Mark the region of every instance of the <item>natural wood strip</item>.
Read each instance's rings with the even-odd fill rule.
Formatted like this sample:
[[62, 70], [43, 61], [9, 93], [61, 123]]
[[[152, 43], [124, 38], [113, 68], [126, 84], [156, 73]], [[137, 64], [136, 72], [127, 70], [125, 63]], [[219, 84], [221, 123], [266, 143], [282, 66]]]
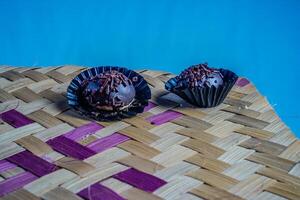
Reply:
[[257, 171], [257, 175], [258, 174], [269, 177], [270, 178], [283, 182], [297, 185], [300, 187], [300, 178], [289, 174], [286, 171], [278, 169], [266, 167], [263, 168]]
[[139, 128], [147, 130], [154, 128], [155, 126], [151, 124], [151, 123], [144, 119], [138, 116], [133, 117], [122, 120], [125, 122]]
[[204, 169], [199, 169], [188, 174], [186, 175], [202, 181], [208, 184], [218, 188], [226, 190], [232, 187], [238, 183], [239, 181], [230, 177], [219, 173]]
[[0, 102], [3, 102], [11, 100], [15, 100], [16, 98], [16, 97], [2, 89], [0, 89]]
[[261, 129], [265, 128], [265, 127], [270, 124], [269, 123], [264, 121], [249, 117], [241, 115], [234, 115], [234, 116], [226, 120], [233, 122], [234, 123], [236, 123], [251, 127]]
[[81, 115], [72, 110], [68, 110], [68, 111], [61, 113], [58, 115], [56, 115], [57, 118], [72, 125], [76, 127], [79, 127], [86, 124], [90, 123], [90, 122], [87, 117], [84, 117]]
[[140, 128], [132, 127], [134, 126], [130, 126], [128, 127], [123, 129], [119, 131], [120, 133], [125, 135], [131, 138], [141, 142], [143, 143], [150, 144], [159, 139], [159, 137], [158, 136], [151, 133], [150, 132]]
[[234, 106], [229, 106], [223, 109], [222, 110], [224, 111], [233, 113], [242, 115], [247, 116], [253, 118], [258, 118], [260, 116], [260, 112], [259, 112], [252, 110], [244, 108], [242, 108]]
[[135, 168], [146, 173], [151, 174], [155, 173], [155, 172], [164, 168], [163, 166], [159, 164], [149, 160], [141, 158], [137, 156], [130, 155], [117, 161], [117, 162], [127, 166]]
[[290, 160], [297, 162], [299, 162], [300, 160], [300, 141], [298, 140], [294, 142], [287, 148], [286, 149], [286, 150], [282, 152], [279, 156], [280, 157]]
[[62, 101], [58, 101], [54, 103], [50, 104], [43, 108], [43, 112], [44, 110], [45, 112], [51, 114], [49, 115], [55, 116], [69, 109], [69, 107], [68, 103], [64, 100]]
[[281, 170], [289, 171], [295, 164], [295, 162], [285, 159], [272, 155], [264, 153], [256, 153], [258, 152], [254, 153], [248, 157], [247, 156], [247, 160], [248, 160], [259, 163], [263, 165], [264, 165], [278, 169], [283, 169]]
[[164, 133], [159, 140], [157, 140], [151, 144], [151, 146], [163, 152], [168, 150], [170, 146], [177, 145], [178, 145], [185, 141], [189, 139], [190, 138], [179, 134], [178, 134], [170, 132], [168, 133]]
[[13, 81], [15, 81], [19, 79], [25, 78], [25, 76], [19, 73], [12, 70], [8, 71], [5, 72], [0, 74], [0, 76], [10, 80]]
[[19, 167], [14, 167], [14, 168], [6, 170], [6, 171], [0, 173], [1, 177], [5, 178], [6, 179], [11, 178], [17, 175], [25, 172], [26, 171]]
[[0, 103], [0, 113], [2, 113], [10, 110], [15, 109], [26, 104], [26, 103], [21, 100], [17, 99], [13, 99], [15, 100], [8, 100], [4, 102]]
[[109, 177], [117, 173], [125, 170], [129, 168], [117, 163], [111, 163], [106, 165], [105, 165], [102, 167], [100, 167], [93, 171], [93, 172], [82, 178], [81, 177], [77, 177], [70, 180], [64, 181], [66, 182], [60, 186], [62, 187], [69, 190], [74, 193], [76, 193], [89, 186], [93, 184]]
[[189, 158], [185, 159], [185, 161], [189, 162], [196, 165], [210, 170], [213, 171], [220, 173], [224, 171], [226, 169], [230, 167], [230, 165], [222, 161], [212, 158], [211, 157], [199, 154], [197, 154]]
[[242, 92], [235, 91], [235, 87], [234, 86], [230, 92], [229, 91], [228, 97], [239, 100], [240, 99], [244, 97], [245, 96], [247, 95], [244, 93], [240, 93]]
[[82, 70], [86, 68], [84, 67], [78, 66], [68, 65], [64, 65], [66, 66], [62, 66], [57, 69], [56, 70], [56, 71], [65, 75], [68, 75], [73, 73], [76, 72], [82, 71]]
[[56, 70], [52, 70], [52, 71], [46, 73], [46, 75], [50, 77], [58, 82], [62, 83], [69, 82], [73, 79], [72, 78], [68, 76], [66, 76], [63, 74], [62, 74]]
[[60, 169], [56, 171], [42, 177], [24, 186], [24, 190], [25, 189], [34, 194], [37, 196], [41, 196], [46, 193], [64, 183], [76, 177], [77, 175], [67, 170], [63, 169]]
[[218, 147], [227, 151], [228, 151], [234, 147], [247, 140], [251, 137], [243, 135], [233, 132], [231, 134], [223, 138], [220, 138], [212, 144]]
[[277, 133], [286, 129], [288, 129], [288, 128], [280, 119], [276, 119], [263, 129], [264, 130], [270, 131], [274, 133]]
[[286, 200], [288, 199], [281, 196], [274, 194], [270, 192], [265, 191], [261, 193], [254, 198], [257, 200]]
[[41, 140], [36, 137], [30, 135], [25, 137], [24, 137], [15, 141], [16, 143], [20, 145], [26, 149], [30, 151], [34, 154], [38, 156], [42, 156], [43, 155], [51, 152], [52, 151], [53, 151], [51, 147], [47, 144], [45, 143]]
[[283, 129], [283, 130], [276, 133], [270, 140], [271, 141], [285, 146], [289, 146], [291, 144], [295, 141], [297, 140], [297, 139], [289, 129]]
[[212, 156], [212, 158], [214, 158], [218, 157], [224, 153], [226, 152], [224, 150], [217, 147], [213, 145], [203, 141], [194, 139], [190, 139], [180, 144], [182, 145], [193, 150], [208, 156]]
[[59, 102], [66, 101], [66, 97], [64, 97], [64, 96], [53, 91], [49, 89], [47, 90], [45, 90], [39, 93], [39, 95], [53, 102]]
[[112, 177], [107, 179], [106, 179], [100, 182], [100, 184], [111, 189], [112, 190], [117, 193], [120, 194], [125, 191], [130, 190], [128, 189], [134, 188], [134, 187], [126, 183]]
[[47, 73], [48, 72], [56, 69], [60, 67], [58, 66], [49, 66], [45, 67], [41, 67], [37, 69], [33, 70], [39, 72], [43, 74]]
[[258, 139], [256, 138], [251, 138], [241, 143], [240, 146], [245, 147], [243, 148], [253, 149], [257, 151], [258, 152], [266, 153], [274, 155], [278, 155], [283, 151], [287, 148], [286, 147], [282, 145], [265, 140]]
[[116, 147], [114, 147], [94, 155], [84, 160], [84, 162], [86, 162], [92, 165], [97, 168], [102, 167], [110, 163], [114, 162], [118, 160], [126, 157], [130, 155], [128, 152], [123, 150]]
[[251, 105], [251, 103], [246, 101], [241, 100], [241, 99], [228, 98], [227, 97], [224, 101], [225, 104], [229, 104], [229, 105], [238, 107], [245, 108]]
[[179, 107], [172, 109], [177, 112], [179, 112], [185, 115], [195, 118], [200, 119], [204, 118], [207, 114], [203, 112], [198, 109], [185, 107]]
[[207, 122], [213, 125], [216, 125], [233, 116], [235, 115], [232, 113], [219, 110], [217, 111], [216, 111], [207, 115], [203, 118], [203, 121]]
[[274, 121], [279, 119], [279, 118], [276, 114], [274, 110], [271, 109], [265, 112], [261, 113], [262, 114], [258, 117], [256, 118], [258, 119], [269, 122], [270, 123], [274, 122]]
[[247, 158], [255, 152], [254, 150], [247, 149], [237, 146], [235, 146], [227, 150], [224, 154], [219, 157], [218, 156], [218, 160], [220, 160], [230, 164], [233, 164], [238, 163]]
[[273, 193], [287, 198], [293, 200], [299, 200], [300, 198], [300, 187], [278, 182], [276, 182], [265, 189], [265, 190]]
[[258, 138], [263, 140], [267, 140], [271, 138], [274, 134], [274, 133], [267, 131], [259, 129], [248, 127], [243, 127], [234, 131], [237, 132], [241, 134], [248, 135], [252, 137]]
[[[10, 85], [11, 85], [11, 81], [10, 81], [5, 78], [0, 77], [0, 89], [2, 89]], [[1, 66], [0, 69], [1, 71]]]
[[26, 87], [25, 87], [23, 88], [22, 88], [13, 92], [12, 94], [19, 99], [20, 99], [26, 102], [30, 102], [43, 98], [36, 93], [30, 89]]
[[48, 192], [43, 195], [43, 199], [48, 200], [83, 200], [82, 198], [75, 194], [63, 188], [59, 187], [56, 188]]
[[38, 93], [53, 87], [58, 84], [57, 82], [52, 79], [48, 79], [41, 81], [27, 85], [27, 87], [37, 93]]
[[211, 127], [212, 125], [207, 122], [200, 120], [198, 120], [198, 119], [187, 116], [184, 116], [174, 120], [172, 122], [181, 126], [187, 127], [189, 128], [193, 128], [199, 130], [205, 130]]
[[39, 123], [44, 126], [44, 127], [49, 128], [56, 126], [63, 123], [62, 121], [54, 117], [46, 112], [42, 110], [40, 110], [35, 112], [34, 112], [28, 115], [27, 116], [31, 119]]
[[95, 169], [93, 166], [87, 163], [80, 160], [75, 159], [70, 157], [65, 157], [56, 161], [55, 164], [61, 167], [69, 170], [77, 174], [82, 177], [83, 177], [91, 171]]
[[264, 167], [263, 166], [259, 164], [245, 160], [241, 160], [241, 161], [234, 164], [229, 167], [223, 172], [222, 173], [235, 179], [241, 181], [245, 180], [255, 173], [260, 169]]
[[31, 84], [34, 84], [34, 81], [30, 80], [32, 79], [26, 78], [21, 78], [23, 79], [19, 79], [15, 81], [9, 83], [3, 87], [1, 88], [4, 90], [9, 93], [13, 92], [27, 86]]
[[200, 140], [204, 141], [208, 143], [212, 143], [216, 141], [218, 138], [215, 136], [204, 131], [195, 129], [188, 128], [184, 128], [186, 129], [183, 129], [176, 131], [176, 133], [193, 138], [194, 139]]
[[249, 106], [249, 109], [261, 112], [269, 111], [267, 110], [271, 109], [270, 105], [265, 97], [259, 96], [258, 99], [253, 102], [251, 106]]
[[153, 133], [159, 136], [161, 136], [165, 134], [166, 133], [173, 133], [178, 131], [182, 129], [184, 129], [184, 127], [173, 123], [172, 122], [168, 122], [163, 124], [162, 124], [153, 128], [149, 130], [149, 132]]
[[139, 189], [135, 188], [131, 188], [121, 193], [121, 197], [122, 196], [127, 199], [130, 200], [136, 200], [140, 199], [147, 200], [161, 200], [163, 199], [158, 196], [147, 192], [145, 192]]
[[16, 110], [24, 114], [25, 115], [31, 114], [31, 113], [39, 110], [43, 108], [50, 103], [50, 101], [46, 99], [42, 98], [40, 99], [38, 99], [34, 101], [24, 104], [20, 105], [22, 106], [17, 107], [17, 109]]
[[[37, 81], [37, 82], [49, 79], [49, 77], [38, 71], [39, 69], [37, 70], [31, 70], [23, 72], [23, 76], [24, 75], [35, 81]], [[47, 70], [47, 68], [39, 68], [42, 69]]]
[[243, 125], [234, 123], [228, 121], [224, 121], [220, 122], [211, 127], [204, 131], [211, 134], [215, 136], [220, 138], [224, 138], [232, 134], [233, 132], [234, 131], [242, 127], [243, 127]]
[[137, 141], [132, 140], [128, 140], [130, 141], [127, 141], [118, 145], [118, 147], [119, 147], [133, 154], [145, 159], [150, 159], [155, 156], [161, 153], [160, 151], [154, 148]]
[[29, 135], [32, 134], [36, 133], [45, 129], [45, 128], [40, 125], [41, 124], [36, 123], [32, 123], [18, 128], [16, 128], [12, 130], [1, 134], [0, 140], [0, 144], [7, 144], [16, 140], [21, 139], [21, 138]]
[[25, 150], [25, 149], [18, 145], [14, 142], [10, 142], [6, 143], [0, 144], [0, 160], [1, 160], [13, 155]]
[[45, 142], [56, 137], [68, 132], [74, 129], [73, 127], [68, 124], [64, 123], [63, 123], [56, 126], [46, 129], [35, 134], [33, 135], [36, 137]]
[[297, 163], [289, 172], [289, 174], [294, 175], [292, 176], [300, 177], [300, 163]]
[[191, 193], [196, 195], [202, 198], [210, 200], [226, 199], [235, 200], [242, 200], [242, 198], [226, 191], [215, 187], [212, 187], [206, 184], [203, 184], [198, 187], [193, 189], [190, 191]]
[[166, 184], [154, 191], [154, 195], [155, 194], [163, 198], [164, 199], [180, 199], [181, 195], [200, 185], [202, 182], [198, 180], [194, 179], [190, 177], [184, 176], [179, 176], [175, 177]]
[[155, 173], [154, 175], [168, 182], [179, 176], [184, 176], [188, 173], [192, 171], [194, 171], [200, 168], [200, 167], [193, 164], [187, 163], [189, 162], [182, 161], [177, 163], [176, 163]]
[[28, 191], [24, 189], [20, 189], [18, 190], [17, 190], [1, 198], [1, 200], [39, 200], [41, 199]]
[[95, 132], [94, 136], [100, 138], [108, 136], [125, 128], [130, 126], [131, 125], [122, 121], [119, 121], [115, 122], [97, 122], [103, 126], [105, 127]]
[[180, 145], [173, 145], [173, 146], [168, 149], [168, 150], [152, 158], [151, 159], [151, 160], [164, 166], [165, 167], [169, 167], [174, 165], [180, 162], [185, 159], [194, 155], [198, 153], [197, 152], [190, 149], [182, 146]]
[[232, 193], [246, 199], [254, 199], [270, 185], [275, 182], [275, 181], [269, 178], [255, 174], [253, 174], [253, 175], [246, 179], [240, 182], [228, 190], [228, 192]]

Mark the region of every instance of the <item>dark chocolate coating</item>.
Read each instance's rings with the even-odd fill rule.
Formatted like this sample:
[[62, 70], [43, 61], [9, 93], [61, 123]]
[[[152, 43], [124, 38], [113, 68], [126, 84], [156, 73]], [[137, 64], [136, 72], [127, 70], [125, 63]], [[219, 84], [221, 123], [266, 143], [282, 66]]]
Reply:
[[82, 97], [85, 101], [87, 103], [95, 108], [102, 110], [117, 110], [122, 109], [132, 103], [134, 99], [136, 92], [134, 87], [130, 79], [129, 79], [123, 74], [117, 71], [111, 70], [113, 71], [107, 71], [103, 73], [99, 74], [95, 77], [84, 81], [82, 87], [83, 88]]
[[199, 65], [194, 65], [190, 67], [185, 70], [178, 76], [176, 78], [178, 82], [177, 88], [183, 88], [204, 87], [211, 87], [213, 86], [217, 88], [221, 85], [223, 84], [223, 77], [222, 73], [218, 70], [213, 68], [209, 68], [207, 64], [197, 64]]

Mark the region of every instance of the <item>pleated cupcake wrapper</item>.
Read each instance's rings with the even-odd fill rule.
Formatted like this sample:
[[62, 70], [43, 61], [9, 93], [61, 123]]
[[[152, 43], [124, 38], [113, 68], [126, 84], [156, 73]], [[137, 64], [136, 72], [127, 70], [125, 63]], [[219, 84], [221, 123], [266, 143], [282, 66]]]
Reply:
[[224, 77], [224, 81], [223, 85], [222, 85], [217, 88], [215, 86], [209, 87], [199, 87], [180, 89], [176, 89], [175, 87], [177, 82], [176, 82], [174, 78], [170, 79], [166, 84], [166, 89], [176, 94], [187, 101], [188, 102], [199, 107], [203, 108], [207, 108], [214, 107], [222, 103], [234, 85], [238, 78], [236, 74], [228, 70], [222, 69], [220, 69], [220, 71], [223, 75]]
[[[142, 113], [144, 109], [148, 104], [148, 101], [151, 97], [151, 92], [149, 87], [147, 83], [141, 75], [134, 71], [122, 67], [104, 66], [98, 67], [90, 68], [82, 72], [73, 79], [70, 84], [67, 90], [67, 94], [68, 104], [73, 108], [81, 113], [81, 114], [100, 121], [112, 121], [134, 116], [138, 113]], [[88, 105], [84, 104], [81, 98], [82, 86], [81, 86], [83, 81], [89, 79], [98, 75], [106, 71], [110, 71], [115, 70], [122, 73], [131, 80], [134, 77], [138, 77], [138, 81], [132, 83], [136, 91], [136, 95], [133, 103], [125, 109], [112, 111], [100, 110]]]

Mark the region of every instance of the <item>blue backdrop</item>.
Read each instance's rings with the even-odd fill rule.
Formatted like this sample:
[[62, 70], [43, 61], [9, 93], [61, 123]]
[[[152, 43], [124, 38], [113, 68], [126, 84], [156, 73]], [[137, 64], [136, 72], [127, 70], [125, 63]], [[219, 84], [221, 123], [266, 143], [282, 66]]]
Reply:
[[0, 64], [35, 66], [61, 65], [66, 64], [89, 65], [121, 65], [136, 69], [141, 68], [159, 69], [177, 73], [189, 65], [207, 61], [212, 66], [229, 68], [240, 75], [249, 77], [269, 100], [286, 123], [300, 136], [300, 109], [299, 102], [300, 92], [298, 88], [300, 59], [300, 1], [284, 0], [226, 0], [222, 1], [178, 0], [112, 0], [108, 1], [92, 0], [48, 0], [0, 0]]

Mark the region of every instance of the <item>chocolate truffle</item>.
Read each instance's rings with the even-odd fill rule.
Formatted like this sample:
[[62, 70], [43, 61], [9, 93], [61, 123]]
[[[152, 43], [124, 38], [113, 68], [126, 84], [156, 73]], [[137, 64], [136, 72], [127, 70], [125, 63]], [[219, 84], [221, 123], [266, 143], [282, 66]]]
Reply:
[[98, 109], [109, 110], [116, 110], [121, 109], [129, 105], [134, 100], [135, 94], [135, 89], [133, 85], [131, 80], [130, 80], [123, 74], [117, 71], [113, 70], [111, 71], [107, 71], [98, 75], [91, 79], [83, 81], [83, 87], [84, 89], [82, 93], [83, 97], [88, 104]]
[[191, 88], [196, 87], [206, 87], [206, 86], [210, 87], [214, 86], [217, 88], [221, 85], [223, 84], [223, 76], [219, 70], [213, 68], [209, 68], [207, 64], [197, 64], [199, 65], [194, 65], [186, 69], [178, 76], [176, 78], [178, 82], [178, 87], [187, 87]]

